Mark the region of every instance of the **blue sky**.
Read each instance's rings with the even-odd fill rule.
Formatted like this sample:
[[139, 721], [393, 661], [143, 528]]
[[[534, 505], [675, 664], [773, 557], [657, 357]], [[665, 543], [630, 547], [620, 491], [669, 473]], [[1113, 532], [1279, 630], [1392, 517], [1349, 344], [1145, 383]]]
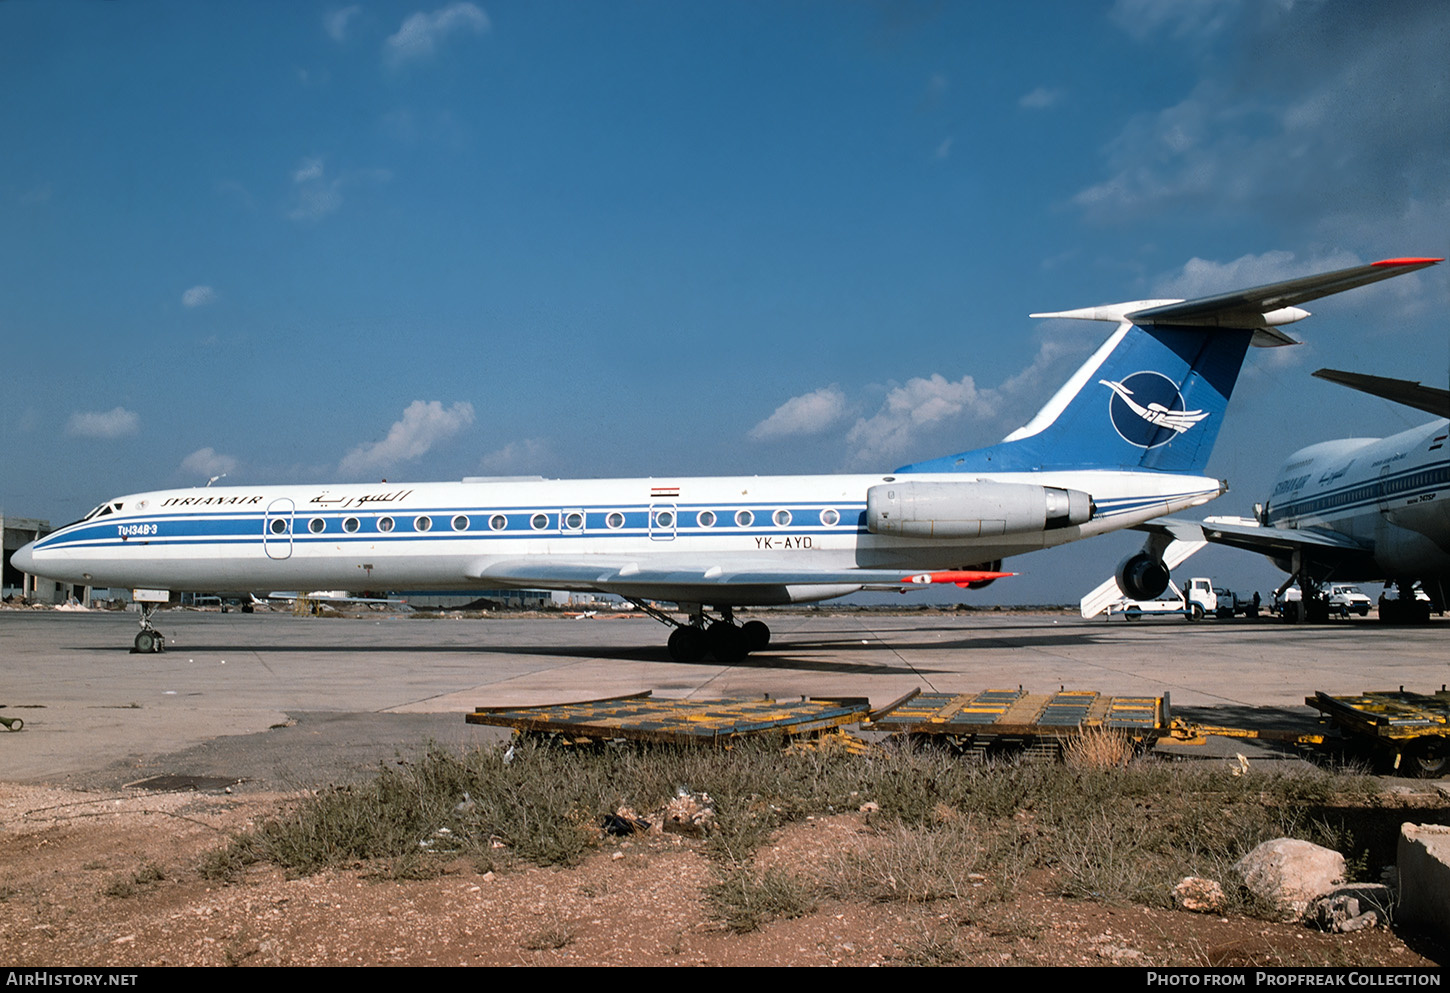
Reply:
[[[173, 485], [370, 480], [537, 473], [553, 477], [876, 471], [992, 442], [1025, 421], [1111, 329], [1105, 325], [1030, 320], [1026, 313], [1148, 297], [1199, 295], [1394, 255], [1445, 255], [1450, 248], [1449, 7], [1440, 2], [1270, 0], [958, 3], [229, 3], [11, 0], [0, 5], [0, 321], [6, 377], [0, 505], [9, 514], [69, 521], [109, 495]], [[1246, 512], [1293, 448], [1332, 436], [1389, 434], [1424, 417], [1308, 378], [1324, 364], [1445, 385], [1450, 375], [1449, 280], [1443, 267], [1309, 305], [1316, 317], [1291, 329], [1306, 345], [1251, 353], [1210, 468], [1234, 486], [1214, 512]], [[1026, 575], [991, 599], [1072, 600], [1138, 542], [1126, 536], [1018, 560]], [[1257, 560], [1214, 551], [1194, 560], [1229, 581], [1269, 588], [1278, 575]]]

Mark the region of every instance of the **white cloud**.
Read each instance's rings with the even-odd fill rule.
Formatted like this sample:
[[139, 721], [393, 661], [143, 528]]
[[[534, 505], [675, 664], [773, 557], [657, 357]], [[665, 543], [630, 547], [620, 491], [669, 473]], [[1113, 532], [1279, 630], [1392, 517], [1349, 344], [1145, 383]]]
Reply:
[[1323, 244], [1383, 244], [1388, 231], [1397, 236], [1386, 252], [1426, 252], [1450, 225], [1450, 176], [1443, 143], [1425, 137], [1444, 133], [1444, 57], [1447, 25], [1443, 2], [1416, 0], [1375, 6], [1372, 17], [1359, 4], [1286, 2], [1251, 4], [1205, 0], [1118, 0], [1113, 17], [1135, 41], [1148, 45], [1176, 44], [1198, 79], [1184, 97], [1134, 117], [1104, 146], [1105, 173], [1073, 199], [1088, 216], [1106, 223], [1176, 223], [1178, 217], [1254, 220]]
[[1067, 379], [1069, 374], [1099, 342], [1091, 335], [1083, 335], [1080, 328], [1046, 328], [1031, 363], [995, 387], [979, 387], [970, 374], [952, 382], [940, 374], [913, 378], [904, 385], [891, 387], [877, 413], [857, 420], [846, 436], [852, 450], [848, 463], [855, 466], [898, 465], [915, 457], [916, 449], [928, 442], [954, 450], [965, 450], [985, 441], [983, 434], [994, 433], [998, 438], [1023, 423], [1050, 397], [1053, 388]]
[[354, 474], [391, 467], [396, 464], [420, 458], [436, 445], [457, 433], [474, 421], [473, 405], [460, 401], [445, 410], [441, 402], [416, 400], [406, 408], [401, 419], [393, 424], [384, 440], [355, 447], [340, 463], [340, 471], [345, 474]]
[[457, 2], [429, 13], [417, 12], [405, 19], [398, 31], [385, 41], [385, 58], [393, 66], [430, 57], [439, 45], [450, 35], [461, 32], [483, 33], [490, 28], [489, 19], [482, 9], [470, 2]]
[[339, 210], [343, 203], [343, 190], [384, 184], [392, 179], [390, 170], [378, 168], [353, 170], [336, 177], [329, 177], [322, 157], [309, 157], [302, 161], [291, 175], [296, 189], [293, 208], [288, 212], [289, 219], [303, 221], [317, 220]]
[[1225, 28], [1240, 7], [1240, 0], [1117, 0], [1109, 16], [1134, 38], [1143, 40], [1156, 33], [1163, 32], [1176, 39], [1198, 38], [1219, 33]]
[[936, 147], [933, 158], [939, 161], [949, 158], [953, 141], [953, 137], [947, 137]]
[[1064, 92], [1060, 89], [1040, 86], [1019, 98], [1018, 106], [1025, 109], [1045, 109], [1054, 106], [1061, 100]]
[[310, 157], [303, 160], [293, 174], [293, 183], [302, 184], [322, 179], [324, 172], [324, 161], [319, 157]]
[[118, 438], [136, 433], [139, 429], [139, 415], [120, 406], [104, 412], [77, 412], [72, 414], [67, 424], [67, 433], [72, 436], [111, 439]]
[[853, 450], [853, 460], [864, 463], [877, 463], [906, 450], [913, 434], [922, 428], [963, 413], [991, 414], [971, 375], [952, 383], [939, 374], [933, 374], [928, 378], [916, 377], [890, 390], [880, 410], [869, 418], [859, 418], [846, 437]]
[[208, 478], [228, 474], [235, 471], [239, 461], [231, 456], [220, 454], [210, 447], [204, 447], [190, 454], [182, 462], [179, 468], [188, 474]]
[[293, 183], [298, 187], [293, 208], [288, 215], [291, 220], [316, 220], [336, 211], [341, 207], [342, 199], [338, 180], [328, 180], [325, 176], [325, 164], [321, 157], [310, 157], [303, 160], [292, 174]]
[[480, 472], [487, 474], [517, 474], [527, 472], [539, 472], [541, 466], [551, 455], [549, 442], [542, 439], [527, 439], [515, 442], [511, 442], [504, 447], [486, 455], [479, 462]]
[[840, 389], [833, 385], [788, 400], [777, 408], [770, 416], [756, 425], [749, 433], [749, 437], [758, 441], [771, 440], [789, 436], [818, 434], [845, 416], [846, 398]]
[[215, 299], [215, 293], [212, 287], [207, 285], [199, 285], [188, 289], [182, 294], [182, 302], [185, 307], [192, 308], [202, 306], [212, 303]]
[[293, 220], [315, 220], [337, 211], [342, 203], [342, 196], [335, 186], [323, 186], [299, 191], [294, 207], [287, 216]]
[[346, 41], [349, 22], [360, 11], [360, 7], [356, 5], [350, 5], [327, 13], [324, 18], [324, 28], [329, 37], [334, 41], [340, 44]]

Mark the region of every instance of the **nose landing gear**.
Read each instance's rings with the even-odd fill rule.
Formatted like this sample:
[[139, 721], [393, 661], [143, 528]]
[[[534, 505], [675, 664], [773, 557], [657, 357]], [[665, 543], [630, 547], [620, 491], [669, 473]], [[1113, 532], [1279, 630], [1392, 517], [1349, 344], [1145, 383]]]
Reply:
[[150, 654], [165, 652], [165, 637], [151, 626], [151, 616], [158, 607], [157, 603], [146, 602], [141, 604], [141, 618], [140, 623], [141, 629], [134, 638], [131, 654]]

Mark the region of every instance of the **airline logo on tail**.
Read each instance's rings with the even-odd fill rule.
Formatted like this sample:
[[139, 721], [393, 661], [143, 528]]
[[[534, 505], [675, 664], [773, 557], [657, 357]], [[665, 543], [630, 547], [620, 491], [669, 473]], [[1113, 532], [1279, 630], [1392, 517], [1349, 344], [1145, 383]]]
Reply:
[[1208, 417], [1210, 412], [1203, 410], [1188, 411], [1177, 387], [1170, 379], [1157, 372], [1143, 371], [1132, 374], [1121, 381], [1099, 380], [1099, 384], [1107, 387], [1114, 393], [1109, 402], [1110, 419], [1120, 436], [1129, 443], [1145, 449], [1155, 448], [1184, 433]]

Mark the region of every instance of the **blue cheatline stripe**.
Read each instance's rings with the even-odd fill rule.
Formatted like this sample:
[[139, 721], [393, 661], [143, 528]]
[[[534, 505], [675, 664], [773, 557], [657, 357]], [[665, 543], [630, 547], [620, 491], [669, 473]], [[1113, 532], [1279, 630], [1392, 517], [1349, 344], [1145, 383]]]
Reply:
[[[183, 546], [261, 544], [263, 539], [297, 545], [369, 542], [479, 540], [514, 540], [530, 536], [551, 539], [585, 537], [643, 537], [664, 532], [678, 536], [765, 537], [789, 532], [809, 535], [866, 534], [864, 504], [774, 503], [744, 505], [698, 504], [684, 513], [696, 514], [696, 523], [678, 523], [673, 528], [650, 527], [650, 507], [580, 507], [586, 518], [584, 529], [561, 529], [559, 508], [421, 508], [399, 513], [329, 511], [287, 515], [266, 515], [256, 513], [152, 516], [112, 518], [103, 523], [90, 523], [40, 539], [37, 549], [121, 547], [133, 541], [145, 545]], [[1103, 500], [1097, 504], [1099, 518], [1120, 516], [1182, 497], [1200, 495], [1202, 490], [1179, 493]], [[806, 521], [808, 512], [835, 509], [841, 516], [837, 525], [822, 525], [817, 517]], [[777, 509], [804, 508], [788, 525], [776, 526], [770, 518]], [[293, 522], [290, 533], [264, 534], [263, 529], [272, 520], [290, 518]], [[716, 525], [699, 526], [697, 514], [706, 509], [716, 513]], [[755, 515], [750, 526], [736, 525], [735, 514], [744, 509]], [[607, 517], [615, 512], [625, 515], [624, 527], [607, 528]], [[507, 528], [493, 531], [488, 520], [501, 513], [507, 518]], [[459, 531], [450, 527], [453, 516], [468, 516], [469, 528]], [[396, 525], [393, 531], [377, 531], [377, 521], [390, 516]], [[434, 526], [426, 532], [413, 529], [415, 520], [430, 517]], [[306, 522], [315, 519], [327, 522], [323, 532], [309, 532]], [[358, 531], [342, 531], [342, 521], [352, 518], [359, 520]], [[541, 513], [549, 520], [544, 528], [532, 528], [531, 519]], [[145, 532], [121, 536], [122, 531], [145, 528]]]
[[1346, 485], [1309, 496], [1298, 497], [1281, 506], [1270, 505], [1270, 522], [1331, 512], [1342, 513], [1374, 508], [1385, 500], [1401, 500], [1440, 492], [1450, 481], [1450, 460], [1411, 468], [1388, 476]]
[[[470, 540], [493, 539], [601, 537], [644, 537], [662, 532], [690, 536], [772, 536], [788, 531], [816, 535], [863, 533], [864, 507], [845, 504], [825, 505], [816, 503], [775, 503], [745, 506], [697, 505], [717, 513], [717, 524], [707, 528], [694, 523], [650, 530], [650, 508], [628, 507], [578, 508], [587, 515], [584, 529], [561, 528], [559, 509], [527, 508], [418, 508], [404, 514], [367, 512], [371, 517], [339, 510], [288, 515], [236, 514], [176, 515], [115, 518], [48, 536], [36, 545], [38, 549], [120, 547], [130, 543], [175, 547], [181, 545], [260, 544], [263, 539], [300, 545], [313, 543]], [[841, 518], [835, 526], [794, 514], [790, 525], [776, 526], [770, 518], [775, 511], [789, 507], [837, 511]], [[270, 521], [290, 518], [293, 522], [289, 532], [263, 534]], [[750, 527], [739, 527], [733, 517], [741, 509], [750, 510], [755, 518]], [[625, 515], [624, 527], [607, 528], [607, 517], [615, 512]], [[496, 531], [489, 526], [489, 519], [500, 514], [507, 518], [507, 527]], [[453, 530], [451, 523], [454, 516], [467, 516], [470, 524], [465, 530]], [[393, 531], [378, 531], [377, 521], [390, 516], [396, 525]], [[416, 519], [429, 517], [433, 526], [427, 531], [415, 530]], [[341, 522], [355, 518], [359, 521], [358, 531], [343, 531]], [[531, 519], [542, 513], [548, 520], [544, 528], [533, 528]], [[326, 522], [321, 532], [309, 531], [307, 523], [315, 519]], [[849, 521], [853, 515], [858, 519], [854, 528]]]
[[1096, 519], [1121, 516], [1156, 505], [1184, 498], [1203, 495], [1204, 491], [1194, 490], [1181, 493], [1158, 495], [1150, 497], [1139, 497], [1123, 498], [1095, 501], [1095, 506], [1097, 510]]
[[[541, 531], [462, 531], [398, 532], [377, 534], [343, 533], [264, 535], [260, 533], [228, 537], [204, 537], [200, 534], [158, 535], [126, 541], [116, 538], [55, 542], [46, 549], [116, 548], [138, 546], [176, 547], [198, 545], [225, 545], [236, 547], [262, 543], [264, 539], [279, 543], [290, 541], [294, 546], [351, 544], [363, 542], [373, 545], [402, 542], [479, 541], [516, 541], [534, 537], [550, 540], [585, 538], [648, 538], [652, 532], [644, 529], [623, 529], [592, 531], [563, 531], [546, 529]], [[668, 533], [688, 537], [759, 537], [853, 535], [868, 533], [863, 529], [841, 526], [830, 528], [818, 526], [814, 528], [715, 528], [683, 529]]]

